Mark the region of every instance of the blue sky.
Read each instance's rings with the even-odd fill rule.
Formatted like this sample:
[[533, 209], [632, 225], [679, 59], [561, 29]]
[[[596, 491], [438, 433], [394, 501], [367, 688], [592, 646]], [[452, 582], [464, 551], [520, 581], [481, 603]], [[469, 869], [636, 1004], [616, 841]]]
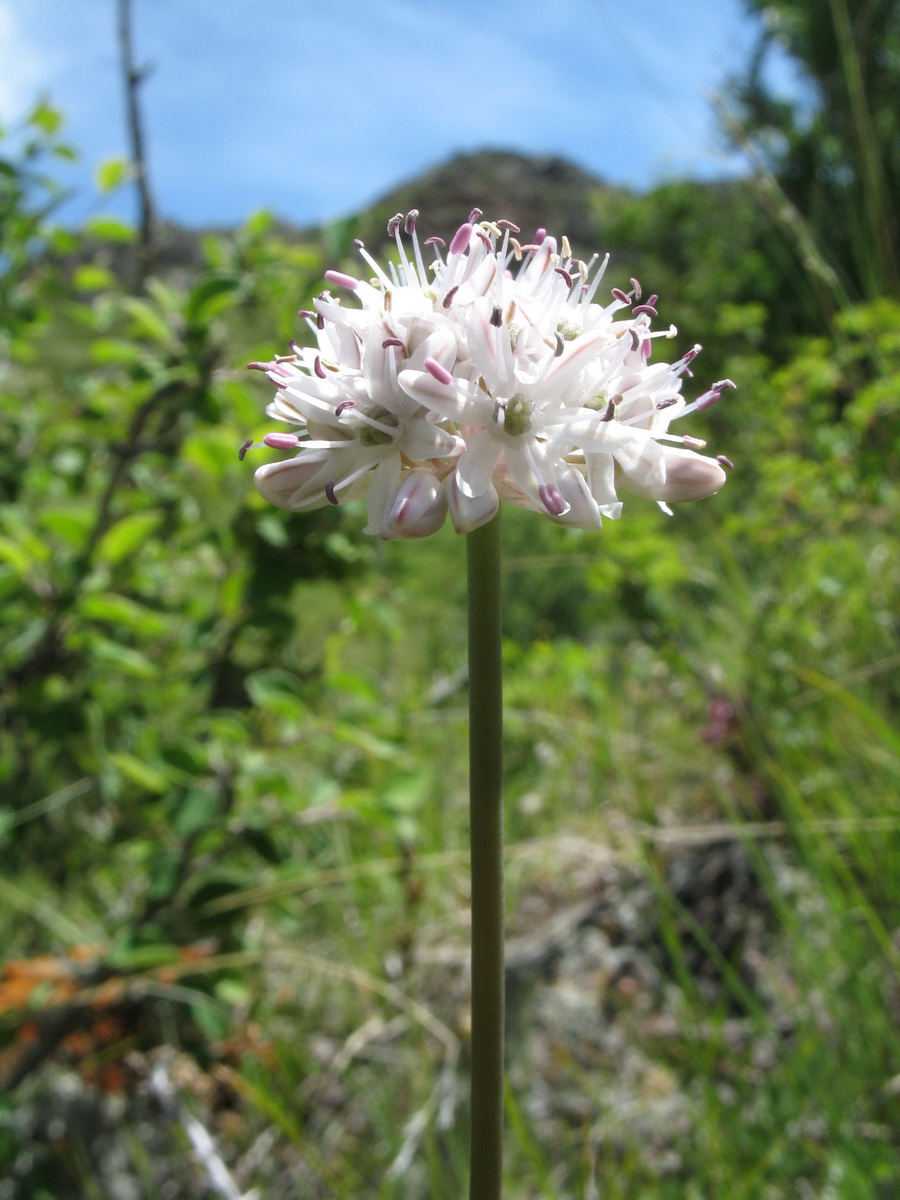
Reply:
[[[143, 92], [152, 184], [162, 214], [189, 224], [231, 223], [262, 207], [299, 223], [315, 223], [353, 211], [457, 151], [490, 147], [563, 155], [611, 182], [641, 187], [684, 173], [707, 178], [738, 171], [739, 162], [722, 154], [709, 101], [728, 73], [746, 63], [757, 30], [737, 0], [645, 0], [641, 5], [606, 0], [262, 0], [133, 0], [138, 61], [154, 68]], [[66, 112], [68, 136], [83, 156], [83, 165], [70, 176], [88, 203], [90, 167], [127, 151], [116, 47], [114, 0], [0, 0], [0, 118], [9, 123], [43, 91]]]

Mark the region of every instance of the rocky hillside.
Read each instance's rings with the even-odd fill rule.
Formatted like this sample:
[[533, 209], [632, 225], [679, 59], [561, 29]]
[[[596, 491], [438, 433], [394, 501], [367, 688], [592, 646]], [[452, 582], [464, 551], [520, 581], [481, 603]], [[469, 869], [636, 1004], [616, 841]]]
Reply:
[[613, 200], [627, 198], [628, 192], [610, 186], [560, 155], [531, 157], [507, 150], [483, 150], [479, 152], [459, 154], [414, 179], [404, 182], [376, 201], [358, 218], [357, 231], [363, 240], [377, 242], [391, 214], [416, 208], [422, 213], [421, 226], [424, 232], [449, 237], [475, 206], [482, 208], [487, 218], [504, 217], [515, 222], [529, 238], [538, 225], [552, 225], [553, 230], [566, 233], [575, 248], [584, 252], [598, 241], [600, 213]]

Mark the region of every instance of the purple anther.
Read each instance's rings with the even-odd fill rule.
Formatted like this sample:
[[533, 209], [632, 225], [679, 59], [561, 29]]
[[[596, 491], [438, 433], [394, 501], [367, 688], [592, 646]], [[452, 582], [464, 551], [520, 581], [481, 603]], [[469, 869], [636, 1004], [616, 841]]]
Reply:
[[518, 233], [521, 231], [519, 226], [516, 225], [512, 222], [506, 219], [499, 219], [494, 223], [502, 230], [507, 230], [513, 233]]
[[682, 444], [688, 448], [697, 449], [703, 449], [707, 444], [705, 440], [694, 437], [690, 435], [684, 435], [682, 438]]
[[471, 224], [475, 224], [482, 216], [482, 209], [475, 207], [472, 210], [467, 221]]
[[285, 432], [273, 432], [265, 435], [263, 439], [263, 444], [270, 448], [286, 450], [294, 448], [299, 444], [300, 440], [297, 435]]
[[616, 408], [615, 400], [611, 397], [607, 404], [607, 406], [601, 419], [604, 422], [610, 422], [615, 418]]
[[387, 227], [387, 234], [393, 238], [404, 219], [403, 213], [397, 213], [388, 220]]
[[488, 251], [492, 251], [493, 247], [490, 237], [482, 228], [476, 228], [475, 232], [485, 246]]
[[574, 281], [572, 275], [562, 267], [555, 267], [554, 271], [566, 281], [568, 287], [572, 287]]
[[247, 452], [253, 445], [253, 439], [248, 437], [242, 444], [239, 449], [238, 454], [239, 460], [243, 461]]
[[541, 227], [536, 230], [533, 241], [535, 245], [539, 247], [543, 243], [547, 236], [547, 229]]
[[316, 323], [317, 329], [321, 331], [325, 328], [325, 316], [320, 312], [316, 314]]
[[569, 509], [559, 490], [555, 485], [547, 484], [541, 484], [538, 489], [539, 498], [548, 512], [552, 516], [561, 516]]
[[440, 383], [444, 385], [450, 385], [453, 381], [453, 376], [450, 371], [434, 358], [428, 357], [424, 360], [424, 366], [427, 372]]
[[563, 352], [565, 343], [560, 331], [555, 331], [556, 347], [554, 351], [554, 357], [560, 357]]
[[348, 275], [335, 270], [327, 270], [324, 274], [325, 279], [339, 286], [351, 290], [355, 290], [359, 285], [359, 281]]
[[734, 463], [725, 455], [716, 455], [716, 461], [725, 468], [729, 470], [734, 470]]
[[405, 225], [404, 227], [407, 234], [411, 235], [415, 232], [416, 224], [419, 214], [419, 210], [413, 209], [406, 215]]
[[442, 302], [442, 306], [446, 309], [449, 309], [455, 296], [459, 289], [459, 285], [456, 285], [448, 291]]
[[652, 339], [649, 337], [644, 340], [641, 346], [641, 354], [644, 360], [649, 360], [652, 353]]
[[640, 284], [638, 280], [633, 277], [629, 279], [633, 289], [635, 299], [639, 301], [642, 293]]
[[292, 357], [295, 358], [302, 354], [302, 349], [296, 341], [292, 340], [289, 343], [292, 353]]
[[669, 397], [657, 403], [655, 406], [656, 411], [661, 411], [678, 403], [678, 397]]
[[449, 254], [458, 254], [463, 252], [469, 244], [474, 230], [472, 223], [467, 223], [460, 226], [450, 243]]
[[272, 362], [253, 361], [247, 364], [246, 369], [251, 370], [259, 370], [268, 373], [272, 367]]
[[641, 340], [635, 329], [629, 330], [632, 344], [632, 350], [636, 351], [640, 348]]
[[314, 374], [321, 379], [325, 379], [326, 377], [325, 371], [322, 365], [321, 356], [317, 355], [314, 362]]
[[401, 349], [405, 349], [405, 345], [401, 338], [394, 337], [389, 337], [382, 342], [382, 348], [385, 349], [389, 347], [397, 347]]
[[625, 304], [629, 304], [630, 300], [627, 294], [621, 289], [617, 287], [610, 290], [613, 298]]
[[352, 400], [346, 400], [337, 405], [335, 409], [335, 417], [340, 418], [345, 411], [356, 408], [356, 401]]
[[439, 236], [435, 235], [424, 240], [424, 246], [435, 245], [442, 247], [446, 246], [446, 241]]
[[633, 314], [636, 315], [646, 314], [657, 317], [658, 313], [655, 307], [648, 303], [634, 307]]
[[697, 357], [700, 352], [701, 346], [696, 345], [682, 356], [681, 363], [686, 364], [692, 361]]
[[491, 325], [498, 328], [502, 326], [502, 311], [500, 305], [493, 305], [490, 321]]
[[301, 318], [313, 320], [317, 318], [317, 313], [314, 311], [306, 309], [302, 309], [298, 311], [298, 314]]
[[354, 245], [355, 249], [360, 250], [364, 249], [365, 245], [362, 239], [356, 238], [354, 240]]
[[695, 408], [701, 410], [710, 406], [718, 400], [724, 390], [737, 387], [731, 380], [725, 379], [714, 383], [709, 390], [701, 395], [695, 402]]
[[331, 480], [324, 485], [324, 490], [327, 500], [333, 505], [337, 506], [339, 503], [335, 491], [335, 481]]
[[651, 305], [655, 305], [658, 301], [659, 297], [658, 294], [653, 294], [648, 298], [647, 303]]

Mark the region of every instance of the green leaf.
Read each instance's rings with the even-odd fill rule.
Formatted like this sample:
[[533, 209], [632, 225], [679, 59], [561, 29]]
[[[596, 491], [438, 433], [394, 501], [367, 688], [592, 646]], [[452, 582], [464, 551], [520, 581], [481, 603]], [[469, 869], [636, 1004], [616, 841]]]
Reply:
[[112, 564], [120, 562], [146, 542], [162, 521], [162, 514], [152, 511], [133, 514], [123, 518], [111, 527], [103, 536], [98, 545], [97, 552], [98, 558]]
[[135, 242], [137, 238], [137, 231], [132, 224], [122, 219], [108, 215], [101, 215], [92, 218], [85, 222], [84, 232], [92, 236], [107, 241], [126, 244]]
[[235, 447], [239, 445], [241, 438], [233, 427], [205, 428], [185, 439], [182, 448], [182, 458], [204, 474], [216, 479], [220, 478], [227, 471], [233, 471], [238, 463], [238, 456]]
[[152, 792], [160, 794], [166, 792], [170, 785], [164, 772], [127, 752], [113, 752], [108, 757], [109, 761], [113, 764], [126, 779], [140, 787]]
[[168, 624], [166, 617], [123, 595], [108, 593], [90, 593], [83, 596], [79, 603], [79, 609], [82, 615], [90, 620], [108, 623], [147, 637], [157, 637], [164, 633]]
[[128, 180], [133, 171], [129, 160], [118, 158], [110, 158], [101, 162], [95, 170], [95, 182], [100, 191], [109, 192], [115, 189]]
[[175, 332], [164, 315], [156, 308], [146, 301], [131, 297], [127, 297], [123, 302], [123, 306], [132, 318], [135, 336], [147, 338], [168, 347], [175, 342]]
[[85, 292], [106, 290], [115, 284], [115, 277], [110, 271], [102, 267], [87, 264], [77, 267], [73, 274], [73, 284], [76, 290]]
[[79, 549], [84, 545], [88, 531], [93, 520], [92, 514], [85, 510], [73, 510], [66, 508], [43, 509], [39, 517], [41, 527], [60, 538], [74, 548]]
[[274, 668], [260, 670], [248, 676], [245, 685], [254, 705], [261, 708], [279, 707], [279, 702], [287, 700], [294, 709], [300, 704], [302, 684], [296, 676], [285, 670]]
[[257, 531], [260, 537], [274, 547], [281, 548], [287, 545], [289, 538], [282, 516], [267, 512], [262, 515], [257, 522]]
[[158, 673], [156, 666], [144, 655], [133, 649], [93, 633], [89, 640], [89, 648], [94, 657], [117, 668], [125, 674], [139, 679], [148, 680], [155, 679]]
[[246, 219], [243, 226], [243, 231], [248, 235], [255, 237], [259, 237], [263, 236], [271, 231], [274, 221], [272, 214], [266, 210], [259, 210], [250, 214]]
[[149, 896], [154, 899], [165, 899], [170, 895], [177, 883], [180, 863], [180, 854], [174, 849], [165, 848], [156, 852], [148, 865], [149, 886], [148, 891]]
[[172, 822], [173, 831], [177, 837], [187, 837], [211, 825], [218, 809], [216, 797], [199, 787], [190, 790], [179, 805]]
[[33, 560], [24, 547], [16, 541], [6, 537], [0, 537], [0, 561], [7, 563], [16, 573], [21, 578], [25, 578], [33, 565]]
[[239, 279], [230, 275], [209, 275], [198, 283], [192, 290], [188, 299], [185, 311], [188, 321], [193, 324], [201, 323], [209, 320], [232, 305], [235, 299], [235, 293], [239, 286]]
[[45, 101], [41, 101], [31, 112], [28, 119], [29, 123], [49, 135], [55, 134], [61, 127], [63, 123], [63, 118], [61, 113]]
[[92, 340], [90, 347], [90, 357], [93, 362], [102, 365], [117, 363], [128, 364], [137, 361], [144, 352], [143, 348], [134, 341], [112, 338], [103, 337]]
[[216, 997], [224, 1003], [232, 1007], [240, 1007], [249, 1006], [251, 993], [245, 981], [227, 976], [217, 982], [214, 989]]
[[78, 249], [80, 244], [78, 236], [70, 230], [57, 227], [48, 232], [48, 242], [52, 249], [60, 256], [72, 254]]

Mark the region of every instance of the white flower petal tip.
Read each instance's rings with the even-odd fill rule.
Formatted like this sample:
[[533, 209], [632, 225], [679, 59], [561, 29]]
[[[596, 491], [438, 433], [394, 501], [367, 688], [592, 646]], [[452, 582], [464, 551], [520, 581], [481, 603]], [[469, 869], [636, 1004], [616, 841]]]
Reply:
[[[396, 261], [384, 268], [359, 241], [356, 246], [365, 267], [357, 275], [328, 270], [325, 290], [300, 314], [316, 344], [249, 365], [263, 374], [277, 392], [266, 411], [292, 431], [266, 434], [260, 445], [295, 456], [260, 468], [255, 483], [262, 495], [285, 510], [304, 511], [367, 495], [367, 533], [387, 539], [424, 537], [441, 528], [448, 507], [456, 530], [464, 534], [490, 521], [503, 500], [570, 527], [593, 529], [622, 512], [619, 489], [666, 503], [709, 497], [722, 487], [730, 461], [696, 453], [706, 445], [699, 437], [669, 432], [673, 423], [707, 408], [735, 385], [721, 379], [692, 401], [680, 393], [701, 348], [696, 344], [675, 361], [655, 361], [653, 351], [676, 334], [675, 326], [654, 330], [658, 297], [642, 298], [640, 285], [599, 291], [608, 258], [578, 259], [564, 236], [558, 240], [540, 228], [529, 242], [509, 220], [486, 221], [475, 208], [448, 243], [439, 238], [419, 239], [417, 211], [391, 218], [387, 229], [397, 248]], [[249, 441], [240, 448], [241, 457], [262, 447]]]
[[446, 480], [446, 489], [452, 521], [456, 532], [462, 534], [471, 532], [489, 522], [497, 513], [500, 501], [496, 489], [491, 485], [480, 495], [470, 497], [463, 493], [459, 487], [456, 472]]
[[[323, 464], [320, 458], [309, 455], [267, 464], [257, 469], [254, 475], [254, 483], [260, 494], [271, 503], [286, 510], [316, 508], [328, 503], [323, 484], [317, 482]], [[311, 496], [317, 497], [314, 503], [309, 502]]]
[[448, 506], [447, 496], [442, 483], [429, 468], [408, 470], [391, 498], [387, 502], [378, 535], [385, 540], [407, 539], [430, 536], [443, 526]]
[[726, 481], [726, 472], [720, 461], [683, 449], [667, 447], [662, 450], [665, 478], [660, 482], [648, 482], [636, 476], [623, 474], [619, 482], [623, 490], [662, 502], [682, 502], [706, 498], [718, 492]]

